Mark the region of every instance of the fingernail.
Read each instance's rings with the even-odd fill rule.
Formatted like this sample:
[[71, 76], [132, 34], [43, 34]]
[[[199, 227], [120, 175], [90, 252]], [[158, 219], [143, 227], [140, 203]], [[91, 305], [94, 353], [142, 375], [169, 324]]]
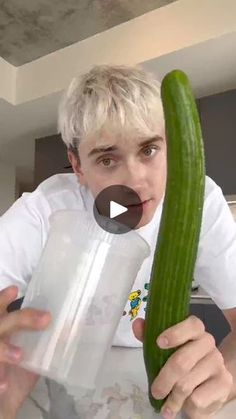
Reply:
[[160, 337], [160, 339], [159, 337], [157, 341], [158, 345], [158, 346], [163, 348], [168, 346], [168, 342], [169, 343], [167, 338], [165, 337]]
[[174, 415], [170, 408], [165, 408], [162, 413], [163, 418], [166, 419], [171, 419], [175, 416]]
[[166, 397], [160, 393], [157, 392], [156, 394], [156, 391], [153, 395], [153, 397], [157, 400], [162, 400]]
[[161, 391], [162, 390], [156, 389], [155, 388], [152, 392], [153, 397], [158, 400], [164, 399], [165, 397]]
[[36, 314], [35, 315], [36, 317], [41, 318], [48, 317], [48, 314], [50, 313], [46, 312], [42, 311], [44, 312], [39, 312]]
[[7, 383], [5, 382], [0, 382], [0, 393], [3, 393], [7, 388]]
[[21, 350], [16, 348], [17, 349], [13, 348], [8, 348], [7, 351], [7, 357], [12, 360], [15, 361], [19, 360], [20, 359], [22, 354]]
[[35, 318], [36, 322], [41, 323], [39, 324], [43, 323], [48, 320], [48, 314], [46, 313], [37, 313], [39, 314], [35, 315]]

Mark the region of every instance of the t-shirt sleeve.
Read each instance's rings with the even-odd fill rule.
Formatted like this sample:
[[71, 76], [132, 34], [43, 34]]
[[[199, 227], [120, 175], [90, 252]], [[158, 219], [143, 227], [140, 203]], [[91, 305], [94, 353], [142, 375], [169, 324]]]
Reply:
[[220, 309], [224, 309], [236, 307], [236, 224], [226, 201], [222, 193], [221, 188], [214, 183], [211, 179], [207, 178], [206, 187], [206, 194], [203, 213], [203, 218], [197, 259], [194, 274], [194, 278], [199, 285], [204, 289], [217, 305]]
[[37, 202], [42, 205], [37, 193], [33, 195], [27, 193], [17, 200], [12, 206], [4, 215], [0, 217], [0, 290], [11, 285], [17, 285], [19, 290], [18, 298], [24, 295], [26, 287], [39, 260], [43, 246], [42, 227], [42, 220], [40, 214], [40, 210], [37, 206]]

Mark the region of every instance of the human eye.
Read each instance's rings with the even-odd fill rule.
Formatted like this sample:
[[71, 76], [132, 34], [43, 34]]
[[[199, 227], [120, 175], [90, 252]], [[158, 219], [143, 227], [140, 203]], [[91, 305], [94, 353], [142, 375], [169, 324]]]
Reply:
[[149, 146], [151, 145], [148, 146], [143, 149], [144, 154], [146, 155], [144, 156], [151, 157], [155, 154], [156, 154], [155, 152], [151, 154], [150, 152], [154, 151], [152, 150], [156, 150], [156, 151], [160, 149], [160, 147], [153, 145]]
[[113, 167], [111, 164], [112, 161], [114, 161], [112, 158], [108, 157], [103, 157], [102, 159], [98, 160], [97, 164], [98, 162], [98, 164], [103, 166], [104, 167], [110, 168]]

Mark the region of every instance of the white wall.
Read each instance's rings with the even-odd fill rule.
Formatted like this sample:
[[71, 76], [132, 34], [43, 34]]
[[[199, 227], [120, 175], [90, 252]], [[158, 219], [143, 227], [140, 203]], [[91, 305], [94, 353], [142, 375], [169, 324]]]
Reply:
[[0, 215], [1, 215], [12, 205], [15, 200], [15, 167], [11, 165], [10, 165], [0, 162]]
[[0, 98], [2, 98], [11, 103], [15, 103], [16, 87], [17, 71], [17, 67], [15, 67], [6, 61], [1, 57], [0, 58], [0, 75], [1, 73], [0, 82]]

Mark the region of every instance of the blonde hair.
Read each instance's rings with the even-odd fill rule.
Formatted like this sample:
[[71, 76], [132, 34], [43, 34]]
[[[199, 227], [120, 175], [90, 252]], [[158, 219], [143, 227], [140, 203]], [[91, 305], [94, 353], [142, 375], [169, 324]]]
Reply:
[[163, 133], [164, 129], [164, 120], [162, 104], [160, 94], [160, 83], [155, 79], [153, 75], [138, 67], [115, 66], [102, 65], [95, 66], [87, 73], [73, 80], [62, 98], [59, 108], [58, 128], [64, 142], [68, 148], [77, 146], [88, 137], [97, 133], [101, 132], [104, 128], [115, 134], [148, 137]]

